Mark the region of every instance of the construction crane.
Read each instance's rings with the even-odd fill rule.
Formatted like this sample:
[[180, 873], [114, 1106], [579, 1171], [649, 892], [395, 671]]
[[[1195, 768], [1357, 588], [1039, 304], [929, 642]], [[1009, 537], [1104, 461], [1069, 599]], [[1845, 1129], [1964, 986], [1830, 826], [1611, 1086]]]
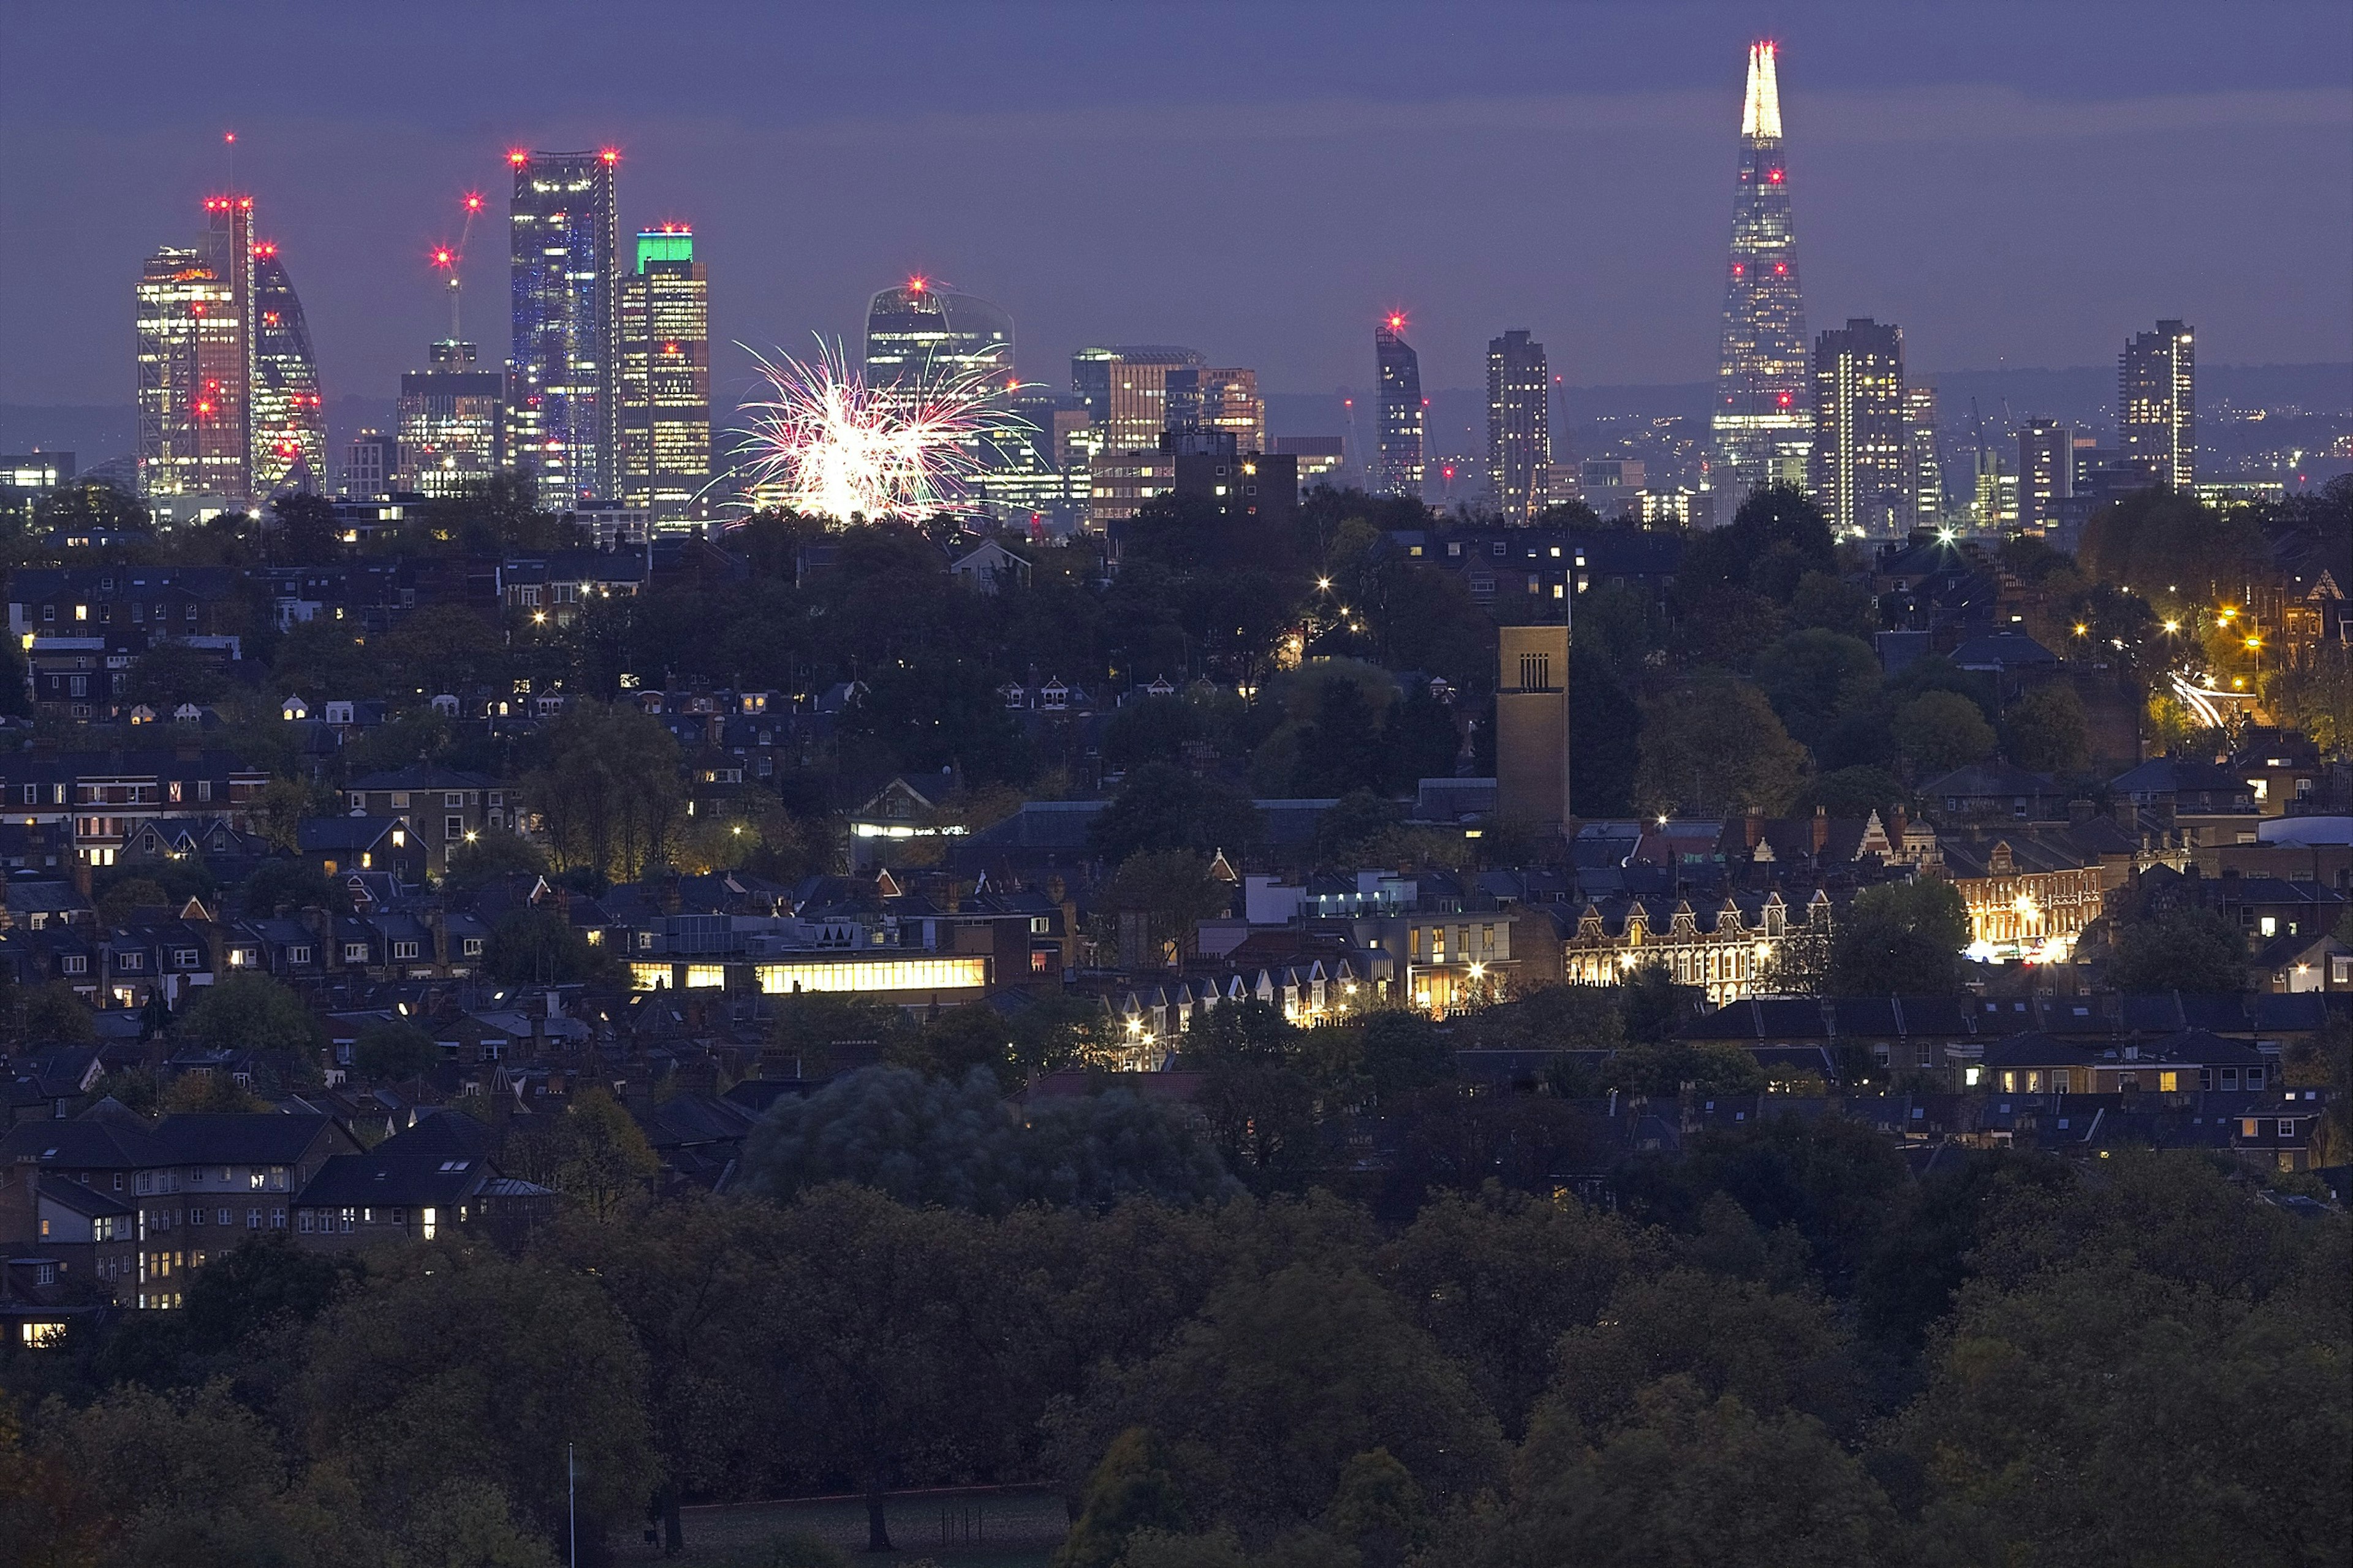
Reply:
[[474, 218], [484, 209], [485, 200], [480, 192], [468, 192], [462, 199], [463, 216], [460, 237], [455, 246], [445, 244], [435, 247], [430, 256], [433, 268], [448, 272], [447, 290], [450, 312], [449, 341], [454, 343], [462, 341], [462, 263]]

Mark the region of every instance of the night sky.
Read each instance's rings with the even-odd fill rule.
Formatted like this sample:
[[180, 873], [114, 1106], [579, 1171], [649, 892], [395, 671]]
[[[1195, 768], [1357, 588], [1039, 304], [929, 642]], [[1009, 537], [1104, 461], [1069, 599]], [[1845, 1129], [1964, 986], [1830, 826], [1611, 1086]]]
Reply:
[[[714, 339], [806, 350], [811, 331], [854, 334], [866, 295], [915, 269], [1002, 303], [1017, 319], [1023, 374], [1060, 384], [1082, 341], [1185, 342], [1288, 393], [1366, 385], [1375, 314], [1407, 308], [1430, 387], [1476, 385], [1490, 335], [1531, 327], [1571, 384], [1693, 382], [1713, 373], [1746, 42], [1777, 37], [1809, 324], [1867, 314], [1901, 323], [1920, 369], [2111, 363], [2126, 333], [2163, 315], [2192, 321], [2207, 363], [2353, 360], [2353, 5], [2273, 4], [1317, 5], [14, 5], [1, 31], [0, 195], [7, 300], [0, 402], [128, 404], [132, 395], [132, 289], [144, 255], [195, 232], [201, 196], [227, 183], [221, 131], [238, 132], [237, 168], [304, 299], [329, 395], [385, 396], [445, 327], [426, 248], [454, 237], [463, 191], [491, 197], [471, 247], [469, 336], [504, 354], [506, 148], [620, 147], [624, 225], [691, 221], [711, 268]], [[723, 383], [744, 364], [732, 348], [716, 354]]]

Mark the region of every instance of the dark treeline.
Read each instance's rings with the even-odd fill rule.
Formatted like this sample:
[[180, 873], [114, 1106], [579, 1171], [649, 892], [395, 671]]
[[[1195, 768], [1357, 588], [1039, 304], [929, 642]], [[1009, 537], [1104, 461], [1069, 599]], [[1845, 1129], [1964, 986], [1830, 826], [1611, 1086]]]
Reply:
[[[791, 1130], [774, 1128], [743, 1195], [578, 1207], [517, 1257], [442, 1242], [345, 1262], [256, 1242], [196, 1276], [185, 1306], [5, 1361], [13, 1409], [0, 1433], [0, 1560], [21, 1563], [550, 1564], [562, 1537], [565, 1443], [577, 1445], [584, 1535], [594, 1554], [688, 1500], [1043, 1480], [1073, 1508], [1062, 1568], [1433, 1564], [2311, 1563], [2339, 1560], [2353, 1522], [2348, 1224], [2292, 1217], [2195, 1156], [2128, 1155], [2080, 1166], [2003, 1152], [1950, 1152], [1924, 1176], [1870, 1131], [1834, 1118], [1709, 1133], [1620, 1171], [1614, 1208], [1491, 1182], [1439, 1187], [1394, 1221], [1323, 1190], [1256, 1195], [1213, 1179], [1161, 1197], [1101, 1186], [1011, 1204], [978, 1192], [917, 1205], [866, 1185], [797, 1183]], [[1094, 1112], [1111, 1146], [1190, 1137], [1130, 1105]], [[937, 1107], [946, 1118], [1021, 1120], [976, 1095]], [[1200, 1168], [1131, 1150], [1136, 1168]]]

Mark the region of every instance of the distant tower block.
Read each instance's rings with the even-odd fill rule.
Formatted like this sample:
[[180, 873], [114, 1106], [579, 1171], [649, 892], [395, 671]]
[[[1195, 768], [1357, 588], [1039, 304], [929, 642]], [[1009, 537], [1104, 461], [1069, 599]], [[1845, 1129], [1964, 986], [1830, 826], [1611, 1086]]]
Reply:
[[1496, 701], [1497, 816], [1535, 828], [1548, 840], [1563, 832], [1570, 818], [1568, 696], [1569, 626], [1563, 625], [1504, 626], [1499, 628], [1500, 669]]

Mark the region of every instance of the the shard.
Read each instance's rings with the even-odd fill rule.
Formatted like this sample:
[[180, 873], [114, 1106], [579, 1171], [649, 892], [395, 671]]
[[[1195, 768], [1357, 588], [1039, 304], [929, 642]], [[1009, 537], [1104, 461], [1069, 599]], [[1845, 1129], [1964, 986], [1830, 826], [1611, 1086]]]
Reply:
[[1741, 126], [1741, 158], [1725, 286], [1718, 393], [1713, 418], [1716, 466], [1712, 483], [1737, 497], [1753, 488], [1786, 479], [1802, 484], [1811, 433], [1806, 330], [1796, 255], [1777, 79], [1775, 46], [1769, 40], [1751, 46]]

